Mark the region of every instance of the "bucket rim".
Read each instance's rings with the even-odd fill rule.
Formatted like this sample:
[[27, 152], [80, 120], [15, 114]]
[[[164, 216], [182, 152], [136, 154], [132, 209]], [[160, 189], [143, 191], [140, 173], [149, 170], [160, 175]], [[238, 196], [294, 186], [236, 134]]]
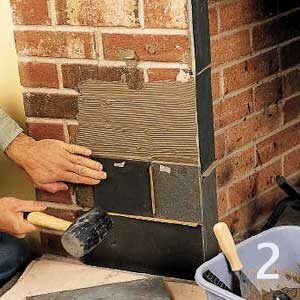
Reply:
[[[213, 294], [226, 300], [246, 300], [246, 299], [235, 295], [229, 292], [224, 290], [217, 286], [210, 283], [203, 278], [203, 273], [209, 269], [209, 267], [213, 262], [222, 258], [225, 259], [224, 253], [220, 253], [214, 257], [203, 264], [197, 268], [195, 275], [195, 280], [198, 285], [204, 289], [206, 293], [208, 292]], [[251, 243], [258, 238], [266, 236], [271, 233], [274, 232], [290, 230], [295, 231], [300, 231], [300, 226], [294, 225], [287, 225], [285, 226], [280, 226], [269, 229], [251, 237], [237, 244], [237, 250], [243, 247], [245, 247], [250, 243]]]

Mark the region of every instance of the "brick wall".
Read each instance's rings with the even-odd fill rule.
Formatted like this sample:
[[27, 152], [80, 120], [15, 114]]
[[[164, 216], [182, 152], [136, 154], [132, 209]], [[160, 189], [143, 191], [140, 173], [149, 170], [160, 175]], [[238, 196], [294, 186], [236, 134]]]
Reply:
[[[209, 0], [212, 62], [212, 88], [214, 104], [215, 139], [217, 163], [217, 174], [219, 218], [227, 221], [235, 235], [242, 236], [253, 225], [260, 222], [283, 195], [275, 186], [274, 175], [283, 174], [293, 182], [299, 180], [300, 149], [299, 145], [300, 107], [299, 22], [300, 6], [296, 1], [274, 0]], [[133, 55], [119, 50], [124, 48], [133, 50], [138, 57], [137, 67], [140, 75], [146, 83], [164, 80], [185, 80], [193, 71], [193, 61], [189, 13], [190, 1], [136, 0], [123, 1], [121, 7], [117, 1], [57, 0], [40, 1], [11, 0], [21, 81], [24, 91], [24, 101], [29, 134], [38, 139], [55, 138], [74, 143], [78, 125], [76, 118], [78, 112], [77, 101], [77, 84], [87, 79], [97, 79], [107, 81], [123, 81], [126, 66], [124, 55]], [[49, 202], [51, 214], [75, 218], [82, 208], [77, 204], [75, 191], [53, 195], [42, 191], [37, 192], [38, 199]], [[55, 236], [43, 234], [44, 249], [57, 251]], [[87, 201], [89, 192], [81, 188], [81, 196]], [[200, 61], [205, 71], [207, 66]]]
[[216, 137], [216, 154], [218, 161], [217, 173], [219, 217], [229, 223], [233, 232], [241, 236], [257, 223], [261, 222], [283, 195], [276, 186], [274, 181], [275, 175], [282, 174], [295, 183], [300, 180], [300, 97], [300, 59], [299, 55], [300, 39], [300, 5], [298, 1], [277, 0], [272, 1], [262, 0], [209, 0], [209, 8], [212, 60], [212, 80]]
[[[18, 55], [20, 78], [24, 93], [24, 102], [28, 134], [37, 139], [51, 138], [62, 140], [69, 143], [76, 143], [78, 128], [78, 84], [88, 79], [110, 82], [126, 82], [131, 89], [142, 87], [141, 82], [173, 81], [188, 82], [196, 79], [193, 38], [191, 27], [192, 16], [191, 11], [193, 1], [179, 0], [159, 0], [155, 1], [143, 0], [114, 1], [74, 0], [42, 0], [36, 1], [20, 0], [10, 0], [15, 28], [16, 51]], [[141, 234], [135, 247], [149, 260], [149, 265], [157, 272], [163, 266], [167, 275], [189, 277], [193, 276], [194, 270], [208, 253], [214, 251], [215, 242], [208, 246], [211, 250], [203, 251], [202, 246], [212, 237], [202, 228], [215, 221], [215, 172], [198, 181], [199, 170], [198, 166], [199, 151], [195, 135], [195, 161], [185, 168], [171, 166], [177, 173], [186, 172], [190, 167], [194, 167], [192, 180], [199, 190], [193, 198], [195, 205], [194, 212], [188, 210], [186, 215], [197, 215], [197, 220], [183, 220], [153, 213], [150, 217], [131, 215], [114, 216], [115, 225], [120, 227], [120, 247], [130, 249], [128, 234], [138, 229]], [[88, 187], [71, 187], [70, 191], [53, 194], [38, 190], [37, 198], [48, 203], [48, 213], [71, 220], [81, 214], [83, 208], [95, 206], [93, 191]], [[43, 251], [58, 254], [65, 254], [59, 242], [59, 237], [53, 232], [42, 232], [41, 237]], [[212, 212], [205, 222], [200, 205], [201, 200], [199, 185], [200, 180], [210, 197], [207, 204]], [[157, 246], [158, 258], [151, 252], [155, 246], [147, 247], [149, 239], [143, 232], [156, 232], [153, 243], [158, 239], [162, 250]], [[210, 165], [213, 155], [213, 139], [211, 139], [210, 146], [205, 148], [207, 165], [202, 165], [201, 173]], [[210, 87], [209, 78], [205, 69], [202, 75], [196, 76], [201, 84]], [[108, 262], [107, 253], [112, 250], [103, 254], [95, 253], [92, 261]], [[168, 255], [168, 249], [172, 249], [173, 257], [181, 267], [177, 268], [175, 263], [168, 259], [169, 269], [164, 261]], [[204, 10], [197, 6], [207, 24], [207, 6], [204, 0]], [[149, 269], [141, 269], [147, 262], [139, 262], [134, 269], [145, 272]], [[190, 110], [193, 122], [196, 115], [196, 106]], [[208, 30], [206, 25], [204, 32], [208, 43]], [[212, 104], [207, 101], [206, 110], [204, 116]], [[191, 256], [186, 255], [185, 247], [189, 248]], [[178, 210], [176, 206], [165, 209], [174, 211]], [[206, 62], [200, 62], [203, 69], [207, 67]], [[210, 122], [205, 130], [213, 130]], [[194, 189], [187, 185], [187, 194]], [[179, 243], [173, 237], [180, 235]], [[125, 260], [132, 255], [126, 253]], [[199, 85], [192, 82], [191, 87]], [[195, 133], [198, 128], [195, 121]], [[183, 200], [179, 206], [185, 205]], [[161, 219], [153, 221], [153, 217]]]
[[[118, 56], [118, 49], [125, 48], [133, 49], [140, 59], [137, 66], [145, 82], [152, 82], [160, 80], [173, 80], [191, 71], [190, 39], [188, 27], [188, 11], [186, 1], [176, 1], [168, 7], [167, 1], [143, 1], [133, 0], [120, 2], [102, 1], [92, 1], [82, 0], [78, 1], [66, 0], [40, 0], [36, 1], [22, 0], [10, 0], [15, 28], [16, 49], [18, 54], [20, 78], [24, 93], [24, 103], [27, 122], [28, 133], [36, 139], [53, 138], [69, 142], [75, 142], [77, 126], [76, 116], [78, 112], [77, 101], [78, 93], [76, 89], [79, 82], [88, 79], [98, 79], [106, 81], [120, 81], [127, 63]], [[56, 203], [55, 208], [78, 210], [74, 193], [61, 193], [53, 195], [42, 191], [37, 191], [38, 199]]]

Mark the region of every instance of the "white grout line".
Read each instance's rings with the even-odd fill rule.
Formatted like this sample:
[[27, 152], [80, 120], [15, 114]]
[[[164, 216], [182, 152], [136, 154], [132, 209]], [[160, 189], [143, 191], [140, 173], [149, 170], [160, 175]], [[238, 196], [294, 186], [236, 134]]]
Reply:
[[144, 28], [144, 0], [138, 0], [138, 15], [139, 21], [141, 28]]
[[[67, 125], [66, 121], [64, 119], [63, 123], [63, 127], [64, 135], [66, 140], [65, 141], [66, 143], [70, 143], [70, 139]], [[72, 194], [74, 194], [70, 192], [71, 198], [73, 203], [76, 204], [73, 200]]]
[[216, 8], [217, 14], [217, 35], [219, 35], [221, 31], [221, 22], [220, 9], [219, 4]]
[[138, 63], [138, 67], [143, 69], [152, 68], [161, 68], [174, 69], [172, 68], [179, 69], [190, 69], [189, 65], [184, 63], [179, 63], [173, 62], [175, 63], [169, 62], [159, 62], [141, 61]]
[[58, 77], [59, 87], [61, 89], [63, 89], [63, 82], [62, 71], [61, 64], [56, 64], [57, 73]]
[[[102, 33], [111, 34], [130, 34], [153, 35], [182, 35], [186, 36], [189, 34], [189, 30], [185, 29], [151, 28], [138, 28], [116, 27], [96, 27], [96, 28], [101, 30]], [[94, 33], [95, 27], [85, 26], [58, 25], [51, 26], [39, 25], [14, 25], [14, 31], [36, 31], [59, 32], [73, 32]]]
[[56, 11], [55, 6], [55, 0], [48, 0], [48, 12], [51, 19], [51, 25], [55, 26], [57, 23]]
[[[126, 66], [126, 61], [118, 61], [98, 60], [100, 61], [89, 59], [79, 59], [57, 58], [48, 57], [22, 56], [18, 55], [18, 62], [40, 62], [60, 64], [83, 64], [87, 65], [91, 64], [95, 65], [111, 67], [119, 67]], [[144, 61], [139, 61], [137, 67], [143, 69], [153, 68], [180, 69], [190, 69], [189, 65], [185, 63], [173, 62], [166, 62]]]
[[99, 60], [104, 60], [104, 54], [103, 47], [102, 34], [100, 30], [96, 30], [95, 33], [95, 37], [96, 53], [97, 55]]
[[22, 87], [22, 93], [37, 93], [52, 94], [56, 94], [71, 95], [78, 96], [79, 94], [79, 93], [72, 89], [68, 89], [64, 88], [60, 89], [50, 88], [36, 88]]
[[43, 63], [43, 62], [47, 63], [66, 64], [93, 64], [97, 65], [97, 60], [91, 59], [84, 59], [70, 58], [72, 59], [67, 58], [63, 58], [47, 57], [27, 56], [18, 55], [18, 61], [21, 62], [39, 62]]
[[148, 84], [149, 80], [148, 70], [146, 69], [143, 70], [144, 80], [146, 84], [147, 82]]
[[73, 120], [67, 119], [65, 121], [67, 125], [67, 126], [72, 125], [77, 125], [78, 127], [79, 123], [77, 120]]
[[27, 122], [30, 123], [45, 123], [58, 124], [62, 124], [64, 123], [64, 119], [45, 118], [28, 117], [26, 117], [26, 124]]

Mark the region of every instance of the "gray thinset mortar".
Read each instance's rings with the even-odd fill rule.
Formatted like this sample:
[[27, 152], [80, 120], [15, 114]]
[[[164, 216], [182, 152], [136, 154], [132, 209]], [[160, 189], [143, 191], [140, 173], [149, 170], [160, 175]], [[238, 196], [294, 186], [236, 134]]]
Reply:
[[195, 116], [196, 112], [195, 101], [195, 86], [193, 80], [184, 83], [170, 82], [150, 83], [145, 85], [143, 89], [137, 90], [129, 89], [126, 83], [109, 83], [96, 80], [91, 80], [80, 83], [79, 111], [78, 118], [80, 124], [77, 141], [81, 145], [87, 146], [93, 150], [93, 155], [115, 158], [123, 158], [139, 160], [149, 160], [198, 165], [197, 126]]

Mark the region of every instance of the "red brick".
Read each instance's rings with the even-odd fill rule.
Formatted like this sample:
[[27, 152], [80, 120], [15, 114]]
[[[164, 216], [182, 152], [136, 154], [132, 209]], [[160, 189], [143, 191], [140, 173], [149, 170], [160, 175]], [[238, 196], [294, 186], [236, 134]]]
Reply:
[[229, 191], [230, 209], [238, 206], [243, 203], [248, 201], [255, 197], [259, 194], [275, 185], [275, 179], [276, 175], [281, 175], [281, 161], [278, 161], [256, 172], [252, 175], [240, 181], [236, 182], [229, 187]]
[[56, 0], [56, 7], [58, 24], [63, 25], [78, 25], [118, 27], [136, 27], [139, 25], [138, 18], [138, 1], [136, 0], [123, 1], [122, 3], [116, 1], [106, 2], [108, 1], [88, 0], [79, 0], [75, 1], [69, 0]]
[[258, 196], [255, 202], [255, 209], [257, 213], [261, 216], [264, 216], [269, 214], [275, 207], [278, 202], [283, 199], [286, 195], [280, 188], [276, 187]]
[[34, 0], [36, 1], [28, 0], [10, 0], [12, 11], [14, 24], [38, 25], [50, 25], [50, 19], [48, 13], [48, 5], [47, 0]]
[[229, 98], [217, 103], [215, 103], [214, 108], [214, 116], [215, 128], [218, 129], [224, 127], [233, 122], [239, 120], [244, 117], [250, 114], [254, 111], [253, 108], [253, 104], [252, 91], [248, 90], [236, 96]]
[[226, 63], [240, 58], [249, 54], [251, 50], [250, 49], [250, 35], [249, 30], [245, 30], [223, 37], [211, 40], [211, 50], [212, 60], [213, 66], [217, 66]]
[[255, 177], [256, 176], [252, 175], [235, 183], [229, 186], [229, 208], [231, 209], [236, 207], [242, 204], [243, 203], [248, 201], [254, 197], [256, 193], [256, 182]]
[[212, 36], [218, 34], [218, 21], [217, 10], [216, 8], [212, 8], [210, 9], [209, 10], [209, 21], [210, 35]]
[[89, 79], [98, 80], [109, 82], [127, 82], [130, 87], [135, 88], [136, 86], [144, 83], [143, 72], [142, 70], [134, 68], [120, 67], [97, 67], [97, 65], [66, 64], [62, 66], [62, 71], [63, 83], [64, 87], [77, 89], [80, 82], [85, 81]]
[[133, 50], [139, 60], [154, 61], [177, 62], [189, 62], [190, 58], [190, 51], [188, 37], [181, 35], [143, 35], [121, 34], [103, 34], [104, 58], [108, 60], [122, 60], [120, 49]]
[[41, 245], [43, 253], [48, 253], [56, 255], [68, 257], [70, 256], [64, 249], [61, 243], [61, 237], [60, 235], [56, 235], [43, 232], [40, 233], [41, 239]]
[[67, 126], [69, 137], [69, 143], [74, 144], [76, 144], [77, 135], [78, 131], [78, 127], [80, 126], [76, 125], [74, 125], [72, 124]]
[[227, 210], [228, 210], [228, 206], [227, 201], [228, 203], [227, 196], [227, 190], [226, 188], [219, 191], [218, 190], [217, 195], [218, 211], [218, 215], [219, 219], [226, 214]]
[[224, 157], [225, 153], [225, 140], [224, 133], [220, 133], [222, 134], [217, 134], [215, 137], [215, 151], [216, 159], [220, 159]]
[[299, 95], [297, 96], [292, 98], [286, 101], [285, 100], [284, 109], [284, 122], [286, 123], [291, 121], [300, 117], [300, 97]]
[[220, 96], [221, 98], [221, 90], [220, 83], [221, 79], [220, 77], [220, 73], [212, 73], [211, 78], [212, 92], [212, 96], [214, 100], [219, 98]]
[[241, 233], [246, 230], [250, 230], [257, 220], [258, 216], [256, 212], [255, 202], [251, 202], [240, 208], [223, 218], [223, 221], [226, 222], [229, 227], [232, 234], [235, 235]]
[[36, 140], [49, 139], [54, 139], [63, 141], [67, 140], [65, 138], [64, 128], [63, 124], [49, 123], [36, 123], [26, 122], [28, 134]]
[[36, 196], [38, 200], [48, 202], [52, 202], [68, 204], [72, 204], [71, 191], [60, 191], [53, 194], [42, 190], [36, 190]]
[[26, 56], [56, 57], [75, 58], [87, 58], [91, 59], [96, 57], [94, 50], [94, 34], [92, 33], [69, 32], [39, 31], [15, 31], [16, 49], [18, 54]]
[[149, 82], [162, 81], [167, 81], [171, 80], [172, 81], [176, 81], [176, 78], [180, 70], [178, 69], [148, 69], [148, 74]]
[[264, 163], [275, 157], [280, 155], [286, 151], [300, 144], [300, 134], [299, 136], [300, 128], [300, 123], [298, 123], [285, 129], [258, 143], [257, 148], [257, 154], [258, 162]]
[[300, 68], [289, 73], [283, 77], [283, 88], [284, 96], [287, 97], [288, 97], [294, 94], [295, 93], [300, 91]]
[[300, 26], [299, 22], [300, 14], [300, 10], [290, 14], [263, 24], [254, 27], [253, 32], [253, 49], [257, 50], [276, 45], [277, 44], [288, 40], [298, 36], [300, 33]]
[[236, 126], [231, 127], [226, 130], [226, 149], [228, 153], [229, 153], [252, 141], [254, 141], [279, 127], [281, 122], [281, 112], [278, 106], [274, 106], [267, 109], [267, 110], [251, 118], [245, 120], [241, 123], [234, 125]]
[[270, 105], [274, 104], [279, 102], [280, 98], [281, 100], [283, 95], [282, 86], [282, 82], [281, 78], [276, 78], [272, 80], [272, 81], [264, 83], [256, 88], [255, 91], [254, 102], [255, 100], [255, 110], [258, 111], [265, 109]]
[[144, 78], [143, 71], [140, 69], [135, 68], [117, 67], [119, 68], [113, 67], [99, 67], [98, 72], [98, 79], [102, 81], [111, 82], [125, 82], [127, 83], [129, 88], [133, 89], [137, 89], [142, 88], [142, 87], [144, 83]]
[[76, 88], [80, 82], [90, 79], [98, 79], [98, 67], [99, 66], [90, 64], [86, 65], [72, 64], [65, 64], [61, 66], [62, 70], [63, 86], [67, 88]]
[[144, 3], [144, 23], [146, 28], [177, 28], [184, 29], [188, 27], [187, 20], [187, 3], [185, 0], [181, 1], [177, 1], [159, 0], [153, 1], [145, 0]]
[[78, 105], [77, 101], [79, 96], [68, 95], [54, 94], [30, 93], [23, 94], [25, 110], [26, 117], [39, 117], [60, 118], [75, 119], [77, 115], [78, 111]]
[[57, 70], [55, 64], [47, 63], [41, 63], [29, 62], [27, 63], [19, 63], [19, 69], [20, 79], [22, 86], [29, 87], [42, 87], [57, 88], [59, 87]]
[[263, 79], [266, 77], [276, 73], [279, 67], [278, 62], [277, 50], [273, 50], [268, 52], [252, 58], [240, 63], [227, 68], [224, 71], [224, 77], [225, 93], [234, 91]]
[[296, 149], [284, 157], [284, 175], [287, 176], [300, 171], [300, 149]]
[[281, 160], [277, 160], [277, 161], [268, 166], [267, 166], [260, 170], [255, 173], [256, 187], [256, 193], [259, 194], [268, 189], [276, 185], [275, 178], [278, 175], [282, 175], [282, 173]]
[[253, 169], [255, 165], [254, 152], [254, 148], [249, 149], [236, 153], [230, 157], [226, 158], [217, 168], [217, 182], [219, 187], [223, 186], [229, 183], [233, 180], [245, 175]]
[[273, 15], [277, 12], [277, 2], [272, 0], [267, 2], [264, 0], [235, 0], [237, 1], [232, 1], [220, 7], [220, 13], [221, 31], [231, 30], [244, 25], [271, 17]]
[[300, 53], [299, 49], [300, 45], [300, 40], [298, 40], [296, 41], [291, 43], [285, 46], [280, 49], [280, 53], [282, 66], [282, 69], [285, 70], [291, 67], [298, 65], [300, 62]]

